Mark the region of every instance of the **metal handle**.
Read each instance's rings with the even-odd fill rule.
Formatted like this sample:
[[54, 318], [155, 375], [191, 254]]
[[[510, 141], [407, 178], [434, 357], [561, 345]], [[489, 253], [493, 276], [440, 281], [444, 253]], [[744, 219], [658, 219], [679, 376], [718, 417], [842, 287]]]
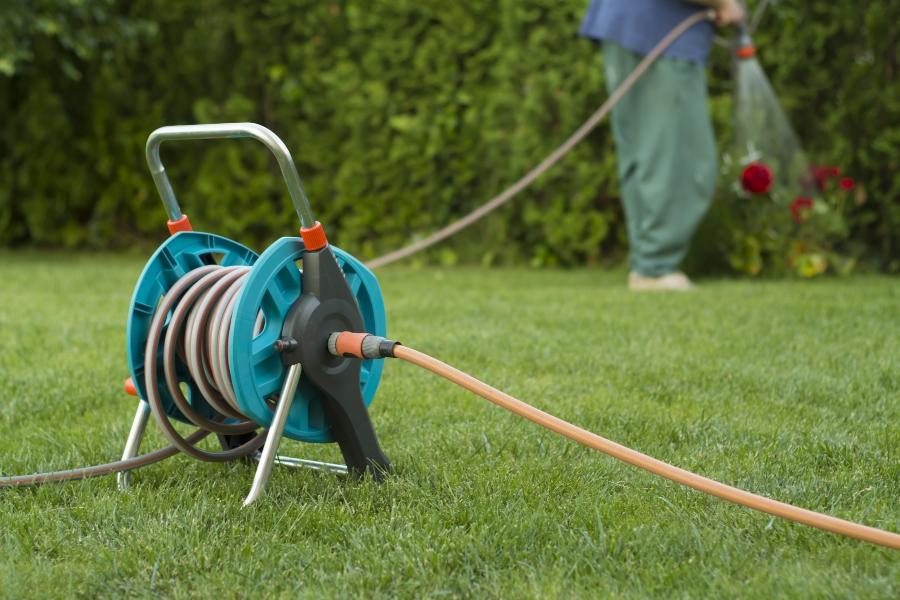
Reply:
[[160, 145], [165, 141], [200, 139], [235, 139], [252, 138], [261, 142], [270, 150], [277, 160], [302, 227], [306, 228], [314, 226], [315, 222], [310, 205], [295, 165], [288, 149], [279, 137], [267, 128], [256, 123], [223, 123], [217, 124], [182, 125], [161, 127], [152, 132], [146, 144], [146, 157], [150, 171], [170, 219], [175, 222], [182, 217], [182, 213], [160, 157]]

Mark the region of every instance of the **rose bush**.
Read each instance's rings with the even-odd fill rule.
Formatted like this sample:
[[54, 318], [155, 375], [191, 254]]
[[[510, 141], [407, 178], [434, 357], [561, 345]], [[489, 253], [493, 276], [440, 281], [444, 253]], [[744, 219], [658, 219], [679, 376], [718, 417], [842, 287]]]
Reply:
[[773, 179], [772, 169], [763, 162], [756, 161], [743, 168], [726, 173], [726, 182], [730, 176], [733, 185], [722, 185], [723, 191], [717, 200], [712, 219], [717, 230], [715, 236], [730, 268], [751, 276], [792, 274], [803, 277], [814, 277], [825, 273], [846, 274], [856, 265], [855, 250], [849, 243], [850, 229], [848, 224], [850, 209], [865, 200], [865, 194], [851, 177], [841, 177], [841, 169], [832, 166], [811, 167], [808, 176], [801, 176], [793, 188]]

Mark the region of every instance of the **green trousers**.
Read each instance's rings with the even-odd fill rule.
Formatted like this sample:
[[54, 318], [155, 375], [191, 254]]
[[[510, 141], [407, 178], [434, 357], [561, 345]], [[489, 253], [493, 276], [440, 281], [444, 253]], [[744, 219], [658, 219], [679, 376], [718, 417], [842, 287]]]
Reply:
[[[620, 188], [624, 206], [630, 250], [630, 269], [642, 275], [654, 277], [674, 272], [686, 254], [693, 234], [710, 206], [715, 187], [718, 159], [708, 106], [705, 67], [685, 60], [662, 57], [658, 59], [612, 111], [612, 127], [617, 151]], [[603, 44], [605, 79], [610, 94], [634, 70], [642, 56], [611, 42]]]

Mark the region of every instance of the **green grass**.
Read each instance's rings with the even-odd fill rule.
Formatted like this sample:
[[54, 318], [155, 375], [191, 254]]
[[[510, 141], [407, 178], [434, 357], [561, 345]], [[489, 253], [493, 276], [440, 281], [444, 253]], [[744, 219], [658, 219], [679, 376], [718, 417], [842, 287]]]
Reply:
[[[266, 499], [250, 509], [240, 508], [253, 476], [250, 465], [201, 463], [181, 456], [137, 472], [130, 493], [117, 492], [112, 478], [0, 492], [0, 597], [142, 596], [207, 597], [489, 596], [500, 597], [899, 597], [900, 554], [738, 508], [656, 478], [566, 441], [406, 364], [391, 362], [373, 405], [373, 421], [397, 471], [382, 485], [305, 471], [276, 469]], [[805, 282], [710, 281], [692, 295], [632, 295], [624, 289], [622, 273], [395, 269], [381, 273], [391, 334], [561, 417], [667, 461], [756, 492], [856, 521], [900, 532], [900, 288], [896, 279], [861, 277]], [[123, 320], [142, 257], [0, 254], [0, 474], [14, 474], [106, 461], [120, 455], [135, 403], [119, 391], [126, 373]], [[337, 447], [286, 443], [286, 452], [337, 461]], [[146, 448], [163, 444], [153, 424]]]

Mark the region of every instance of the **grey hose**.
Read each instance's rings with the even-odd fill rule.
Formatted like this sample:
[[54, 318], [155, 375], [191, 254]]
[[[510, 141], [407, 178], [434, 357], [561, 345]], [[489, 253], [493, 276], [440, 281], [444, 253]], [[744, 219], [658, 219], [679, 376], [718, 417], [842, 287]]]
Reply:
[[367, 262], [366, 265], [371, 268], [382, 267], [424, 250], [455, 234], [486, 216], [529, 187], [532, 183], [564, 157], [598, 125], [667, 48], [686, 31], [701, 21], [708, 20], [715, 17], [714, 11], [698, 11], [685, 19], [667, 34], [641, 61], [622, 83], [592, 115], [566, 140], [541, 162], [517, 181], [499, 194], [461, 218], [422, 239]]
[[[192, 270], [178, 280], [162, 299], [149, 328], [145, 351], [145, 379], [146, 399], [164, 435], [180, 450], [197, 459], [208, 461], [227, 461], [249, 455], [261, 447], [265, 441], [265, 431], [238, 447], [218, 452], [203, 450], [190, 443], [178, 433], [165, 411], [158, 386], [157, 351], [165, 329], [162, 357], [166, 386], [176, 406], [187, 419], [202, 429], [222, 434], [233, 435], [250, 433], [260, 426], [237, 412], [227, 364], [228, 335], [222, 336], [208, 328], [209, 315], [224, 301], [227, 307], [231, 298], [243, 284], [248, 267], [224, 267], [213, 265]], [[176, 359], [179, 354], [183, 356], [194, 380], [209, 392], [203, 396], [218, 414], [212, 419], [206, 418], [195, 410], [181, 391], [176, 372]], [[199, 348], [191, 347], [191, 352], [185, 353], [187, 346], [182, 336], [186, 320], [194, 325], [192, 341], [201, 341]], [[225, 418], [235, 416], [244, 419], [236, 423], [224, 423]], [[219, 324], [231, 326], [231, 315]], [[214, 333], [218, 344], [209, 343]], [[226, 411], [223, 401], [232, 405]], [[171, 311], [169, 323], [166, 328], [166, 320]]]
[[[76, 480], [102, 476], [147, 466], [161, 461], [177, 454], [179, 450], [172, 444], [161, 449], [129, 459], [103, 464], [67, 470], [0, 478], [0, 488], [31, 486], [49, 482]], [[195, 444], [207, 436], [210, 432], [197, 430], [185, 439], [191, 444]]]

